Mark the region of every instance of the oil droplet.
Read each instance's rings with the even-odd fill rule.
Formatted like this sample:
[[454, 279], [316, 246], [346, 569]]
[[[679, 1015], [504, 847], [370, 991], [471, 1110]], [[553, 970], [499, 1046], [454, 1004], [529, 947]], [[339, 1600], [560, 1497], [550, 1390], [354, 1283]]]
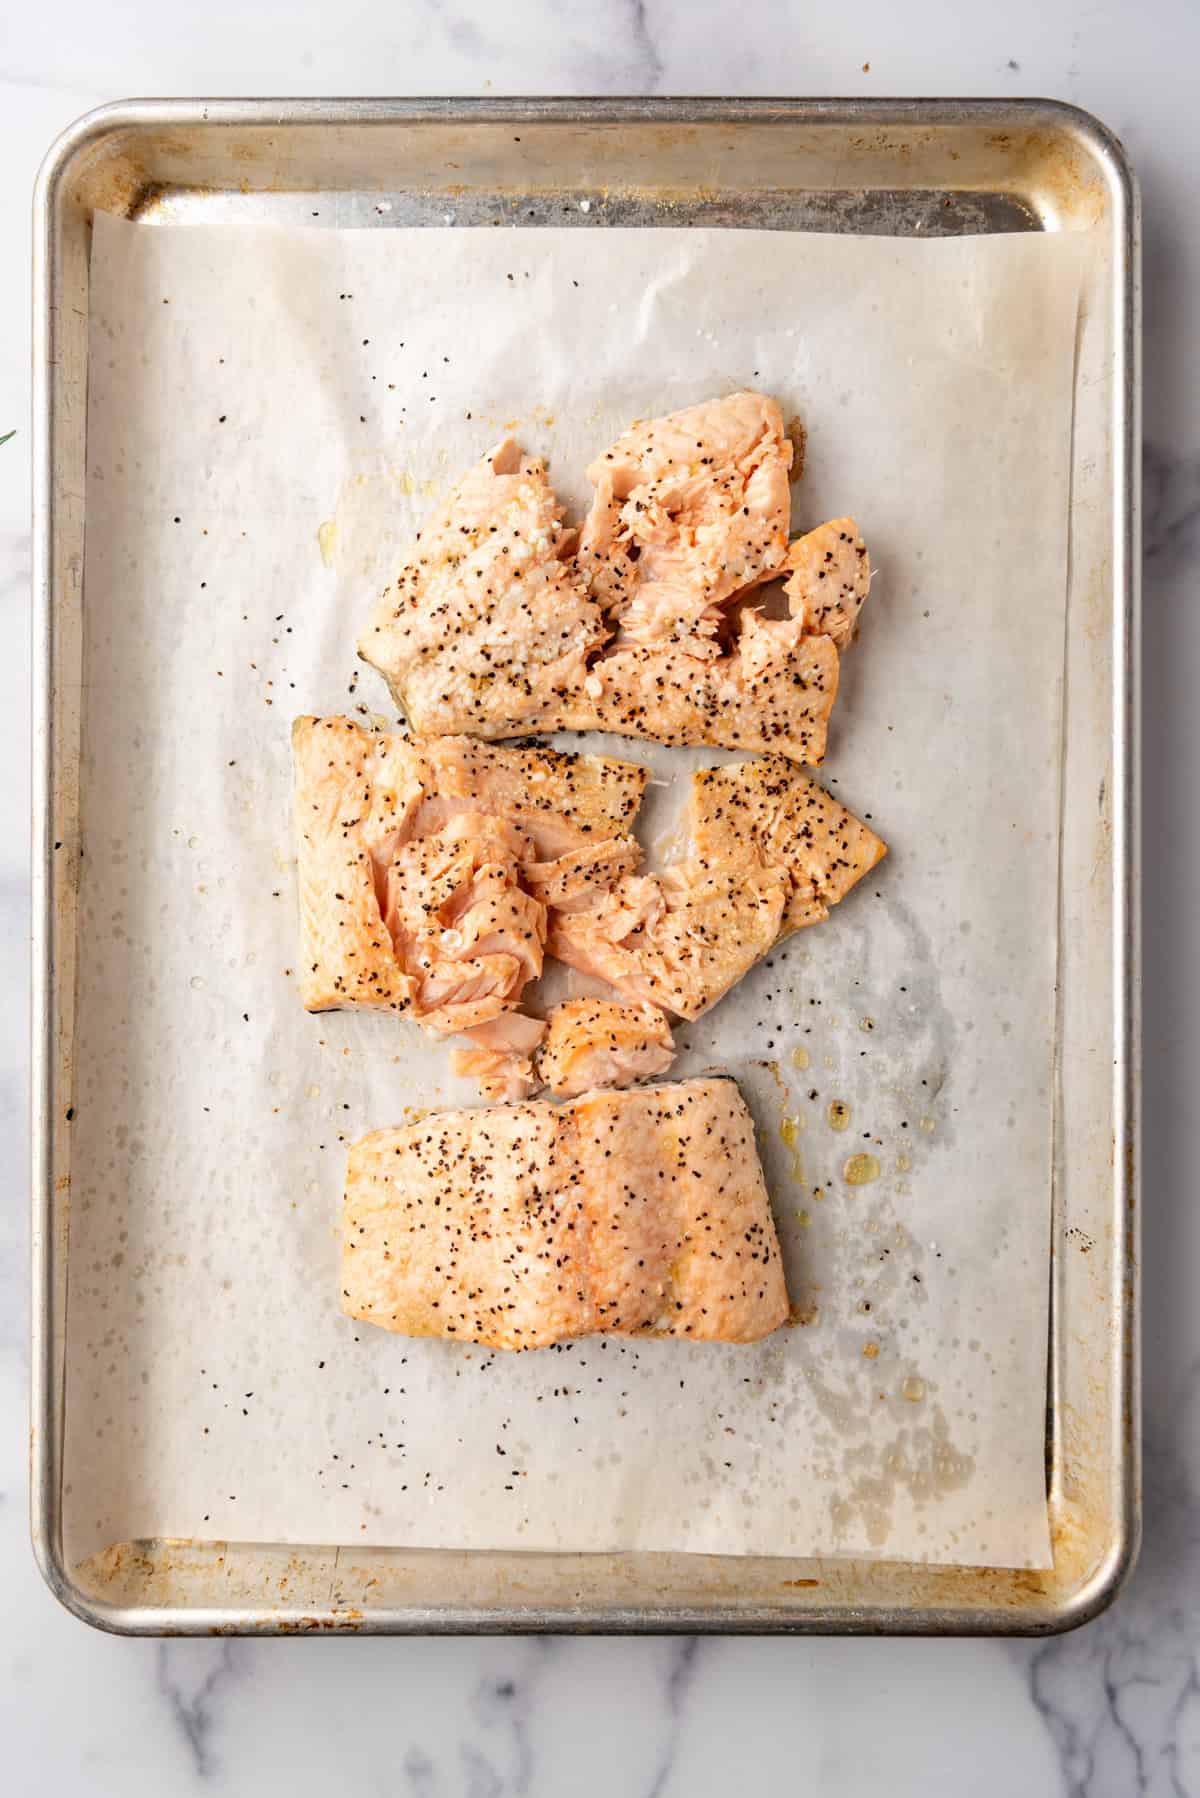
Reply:
[[808, 1069], [810, 1065], [810, 1058], [808, 1050], [802, 1044], [792, 1050], [790, 1058], [792, 1065], [800, 1071]]
[[831, 1128], [836, 1131], [845, 1131], [850, 1121], [851, 1115], [851, 1109], [848, 1103], [839, 1099], [835, 1099], [829, 1102], [827, 1113], [828, 1121]]
[[901, 1389], [903, 1397], [906, 1401], [916, 1403], [921, 1401], [925, 1395], [925, 1385], [923, 1380], [915, 1376], [909, 1376], [904, 1381]]
[[337, 520], [330, 519], [321, 523], [317, 531], [317, 539], [323, 565], [327, 568], [333, 567], [337, 538]]
[[879, 1349], [879, 1344], [875, 1341], [869, 1341], [863, 1344], [862, 1353], [863, 1357], [873, 1360], [878, 1357]]
[[319, 1084], [309, 1084], [305, 1090], [305, 1096], [310, 1099], [318, 1098], [321, 1090]]
[[879, 1161], [872, 1153], [860, 1152], [852, 1156], [846, 1161], [843, 1171], [846, 1182], [855, 1186], [870, 1183], [878, 1178], [881, 1170]]
[[187, 840], [187, 848], [195, 850], [199, 844], [199, 840], [198, 836], [192, 835]]
[[896, 1165], [898, 1170], [903, 1173], [911, 1170], [911, 1162], [909, 1157], [905, 1154], [901, 1153], [897, 1157]]
[[935, 1120], [930, 1117], [922, 1117], [919, 1121], [919, 1128], [924, 1132], [931, 1135], [935, 1129]]
[[782, 1118], [779, 1127], [779, 1135], [790, 1151], [790, 1161], [789, 1174], [791, 1179], [802, 1186], [805, 1182], [803, 1163], [797, 1151], [796, 1146], [799, 1134], [804, 1128], [804, 1120], [789, 1114]]
[[804, 1209], [800, 1209], [795, 1212], [796, 1220], [802, 1229], [808, 1229], [811, 1224], [811, 1217], [808, 1211]]
[[415, 483], [410, 473], [405, 470], [400, 473], [398, 479], [401, 490], [405, 495], [412, 495], [415, 491]]
[[205, 986], [204, 978], [198, 975], [193, 975], [190, 980], [189, 984], [192, 990], [201, 991]]

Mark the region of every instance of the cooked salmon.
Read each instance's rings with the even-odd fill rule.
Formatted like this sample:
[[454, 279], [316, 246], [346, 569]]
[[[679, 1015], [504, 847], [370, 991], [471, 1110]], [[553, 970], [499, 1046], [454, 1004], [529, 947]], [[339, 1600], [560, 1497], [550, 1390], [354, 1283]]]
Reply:
[[642, 853], [640, 844], [631, 835], [619, 834], [569, 850], [551, 860], [528, 862], [522, 871], [526, 887], [547, 906], [564, 913], [581, 909], [625, 875], [635, 873], [640, 865]]
[[342, 1305], [349, 1316], [412, 1336], [441, 1336], [511, 1350], [542, 1347], [596, 1332], [743, 1343], [765, 1336], [785, 1322], [789, 1309], [777, 1238], [748, 1112], [735, 1085], [725, 1078], [582, 1097], [563, 1107], [542, 1101], [490, 1110], [449, 1111], [404, 1128], [375, 1131], [350, 1147], [343, 1214]]
[[692, 774], [689, 855], [659, 875], [622, 877], [603, 892], [582, 896], [565, 912], [551, 905], [546, 947], [551, 955], [612, 985], [626, 999], [651, 1003], [690, 1020], [716, 1003], [784, 934], [820, 920], [887, 852], [881, 839], [802, 770], [777, 755]]
[[554, 727], [564, 701], [582, 683], [588, 655], [607, 635], [601, 612], [571, 556], [575, 534], [567, 530], [542, 461], [524, 456], [516, 444], [507, 439], [467, 473], [419, 531], [409, 562], [379, 600], [359, 641], [359, 654], [385, 676], [395, 701], [418, 736], [468, 733], [491, 739]]
[[628, 832], [641, 805], [648, 774], [644, 766], [603, 756], [555, 751], [549, 748], [499, 746], [465, 737], [451, 737], [414, 744], [398, 737], [389, 740], [402, 745], [423, 787], [423, 803], [417, 822], [434, 824], [459, 809], [482, 811], [511, 820], [530, 840], [535, 860], [544, 861], [599, 844]]
[[630, 866], [628, 827], [637, 811], [646, 779], [645, 769], [610, 758], [495, 746], [457, 737], [424, 744], [363, 728], [347, 718], [308, 718], [294, 724], [295, 798], [302, 936], [301, 993], [308, 1010], [361, 1005], [409, 1012], [439, 1034], [487, 1022], [517, 1003], [523, 987], [541, 971], [546, 919], [545, 904], [523, 881], [523, 868], [542, 870], [572, 856], [605, 858], [610, 839], [620, 839], [615, 864]]
[[382, 915], [379, 884], [367, 826], [380, 773], [379, 740], [346, 719], [302, 717], [293, 724], [294, 814], [298, 856], [298, 888], [301, 930], [300, 989], [304, 1006], [312, 1011], [353, 1005], [398, 1011], [407, 1008], [413, 984], [400, 965]]
[[865, 824], [807, 774], [779, 757], [768, 757], [697, 772], [692, 776], [691, 831], [694, 854], [709, 866], [733, 866], [752, 843], [764, 865], [782, 874], [789, 888], [780, 934], [820, 921], [887, 852], [886, 844]]
[[666, 1072], [674, 1058], [674, 1044], [666, 1018], [656, 1006], [645, 1004], [629, 1005], [593, 998], [564, 1001], [551, 1009], [546, 1020], [546, 1034], [535, 1061], [538, 1079], [555, 1095], [570, 1098], [594, 1089], [622, 1088]]
[[478, 812], [461, 812], [428, 837], [414, 838], [397, 849], [387, 873], [384, 917], [396, 959], [410, 979], [411, 1014], [430, 1031], [444, 1035], [487, 1022], [518, 1002], [523, 987], [542, 973], [546, 907], [520, 888], [519, 868], [532, 852], [528, 839], [510, 823]]
[[785, 565], [789, 573], [784, 585], [792, 618], [800, 622], [806, 634], [829, 636], [840, 650], [845, 649], [853, 636], [858, 615], [870, 591], [870, 573], [867, 549], [854, 518], [837, 518], [802, 536], [788, 546]]
[[718, 1001], [771, 947], [780, 932], [787, 896], [785, 879], [754, 856], [741, 855], [733, 866], [709, 867], [693, 858], [656, 875], [624, 877], [587, 907], [564, 914], [551, 909], [546, 948], [551, 954], [575, 968], [604, 980], [628, 1001], [654, 1005], [684, 1019], [694, 1019]]
[[791, 448], [776, 401], [754, 391], [741, 391], [631, 426], [586, 470], [596, 494], [580, 538], [578, 561], [592, 591], [620, 631], [620, 641], [653, 645], [676, 644], [698, 658], [717, 656], [727, 600], [767, 578], [783, 564], [789, 531]]
[[[837, 519], [788, 545], [790, 444], [775, 400], [750, 390], [630, 426], [588, 469], [595, 495], [577, 545], [541, 463], [507, 440], [475, 466], [427, 520], [397, 581], [382, 595], [359, 642], [359, 653], [383, 673], [416, 735], [502, 739], [539, 731], [600, 729], [675, 745], [708, 745], [778, 753], [800, 762], [820, 763], [838, 687], [838, 652], [850, 639], [870, 582], [866, 554], [853, 519]], [[763, 583], [785, 574], [790, 617], [774, 619], [749, 601]]]
[[591, 663], [582, 689], [564, 711], [561, 728], [575, 730], [597, 729], [677, 746], [702, 745], [780, 753], [800, 762], [817, 764], [824, 758], [828, 723], [838, 689], [839, 662], [837, 650], [830, 637], [793, 632], [790, 637], [770, 639], [771, 654], [747, 653], [748, 639], [745, 626], [729, 653], [702, 660], [678, 645], [626, 645], [605, 653]]
[[544, 1021], [517, 1012], [509, 1012], [464, 1031], [464, 1040], [471, 1046], [452, 1050], [451, 1063], [454, 1073], [476, 1079], [484, 1098], [509, 1103], [528, 1098], [544, 1084], [534, 1069], [533, 1054], [548, 1032]]

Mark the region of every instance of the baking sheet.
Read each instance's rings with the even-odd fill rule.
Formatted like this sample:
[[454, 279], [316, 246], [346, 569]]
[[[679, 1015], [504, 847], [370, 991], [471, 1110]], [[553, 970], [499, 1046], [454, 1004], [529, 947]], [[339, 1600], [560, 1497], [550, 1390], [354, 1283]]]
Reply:
[[[1071, 397], [1081, 240], [1037, 235], [923, 243], [742, 232], [280, 231], [130, 225], [98, 216], [93, 258], [89, 411], [84, 847], [68, 1347], [65, 1524], [69, 1558], [141, 1535], [455, 1546], [856, 1554], [1015, 1566], [1047, 1564], [1044, 1421], [1059, 759]], [[756, 1109], [798, 1324], [754, 1350], [603, 1341], [518, 1359], [372, 1333], [335, 1309], [342, 1141], [422, 1105], [470, 1097], [410, 1027], [385, 1018], [301, 1015], [295, 996], [287, 728], [296, 710], [387, 709], [382, 684], [353, 661], [352, 640], [374, 584], [447, 480], [513, 423], [576, 502], [585, 461], [629, 418], [751, 381], [773, 392], [809, 429], [808, 469], [793, 504], [797, 527], [854, 508], [880, 573], [860, 644], [847, 660], [824, 776], [888, 838], [893, 856], [827, 923], [792, 941], [687, 1038], [677, 1072], [728, 1065]], [[879, 1161], [879, 1178], [853, 1187], [841, 1170], [861, 1150]], [[669, 829], [672, 792], [655, 788], [651, 837]], [[628, 744], [622, 752], [677, 770], [690, 758]], [[832, 1102], [849, 1108], [848, 1130], [829, 1128]]]

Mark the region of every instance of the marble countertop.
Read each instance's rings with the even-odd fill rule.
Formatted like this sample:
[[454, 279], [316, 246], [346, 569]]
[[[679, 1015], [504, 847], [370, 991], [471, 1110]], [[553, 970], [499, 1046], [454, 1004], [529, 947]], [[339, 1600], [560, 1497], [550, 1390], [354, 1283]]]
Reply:
[[[128, 0], [118, 9], [62, 0], [53, 19], [10, 8], [0, 31], [0, 239], [11, 248], [0, 296], [0, 431], [19, 429], [0, 455], [0, 875], [0, 1141], [11, 1187], [0, 1221], [0, 1721], [11, 1792], [93, 1793], [370, 1791], [422, 1798], [551, 1798], [596, 1792], [695, 1798], [745, 1778], [808, 1793], [1200, 1794], [1200, 1310], [1193, 1297], [1200, 1242], [1194, 1187], [1200, 1131], [1192, 1070], [1200, 1063], [1200, 861], [1191, 782], [1200, 775], [1200, 607], [1200, 384], [1195, 377], [1194, 297], [1200, 285], [1200, 108], [1194, 99], [1200, 15], [1192, 0], [1013, 1], [1002, 9], [965, 8], [945, 0], [867, 0], [836, 15], [786, 0], [561, 0], [553, 10], [535, 0], [364, 0], [349, 10], [304, 0], [184, 7], [175, 0]], [[1080, 1633], [1043, 1643], [771, 1640], [125, 1641], [95, 1634], [57, 1608], [33, 1567], [26, 1524], [28, 854], [28, 284], [23, 273], [33, 171], [55, 132], [90, 105], [132, 94], [351, 94], [368, 93], [1050, 94], [1092, 109], [1124, 139], [1142, 183], [1145, 224], [1146, 409], [1145, 1048], [1146, 1529], [1140, 1569], [1112, 1612]]]

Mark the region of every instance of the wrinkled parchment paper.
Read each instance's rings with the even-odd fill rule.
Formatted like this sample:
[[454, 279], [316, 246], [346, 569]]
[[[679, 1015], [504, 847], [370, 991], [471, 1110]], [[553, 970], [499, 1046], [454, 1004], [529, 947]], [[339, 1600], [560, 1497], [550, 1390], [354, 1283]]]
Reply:
[[[851, 1554], [1023, 1567], [1049, 1563], [1043, 1465], [1062, 656], [1079, 241], [1037, 235], [926, 242], [724, 231], [322, 230], [132, 225], [99, 216], [93, 248], [87, 499], [84, 857], [68, 1315], [67, 1541], [73, 1557], [141, 1535], [444, 1546]], [[708, 1018], [681, 1031], [680, 1075], [718, 1065], [737, 1073], [758, 1125], [798, 1321], [752, 1349], [604, 1340], [518, 1357], [375, 1332], [339, 1313], [338, 1224], [345, 1141], [426, 1105], [473, 1102], [441, 1048], [391, 1017], [304, 1014], [298, 1004], [288, 731], [293, 714], [348, 709], [391, 718], [384, 683], [354, 660], [356, 628], [435, 495], [507, 430], [551, 459], [552, 478], [577, 507], [586, 463], [628, 420], [743, 385], [760, 385], [808, 429], [807, 472], [794, 490], [793, 528], [855, 511], [878, 573], [859, 642], [847, 656], [823, 777], [888, 839], [891, 856], [825, 923], [790, 940]], [[668, 849], [691, 754], [609, 744], [656, 769], [643, 840]]]

